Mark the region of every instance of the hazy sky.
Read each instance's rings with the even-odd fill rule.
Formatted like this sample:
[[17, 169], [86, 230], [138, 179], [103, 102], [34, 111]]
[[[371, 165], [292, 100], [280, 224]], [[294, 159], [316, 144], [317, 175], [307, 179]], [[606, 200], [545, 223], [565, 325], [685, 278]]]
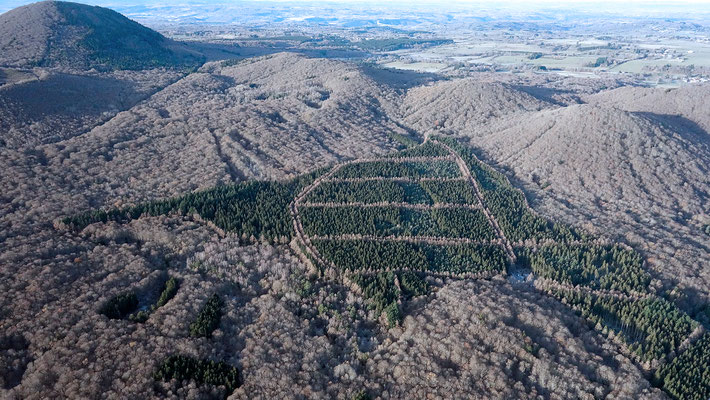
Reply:
[[[380, 6], [387, 5], [395, 7], [400, 5], [405, 7], [413, 5], [422, 6], [428, 5], [435, 6], [439, 9], [450, 7], [460, 8], [468, 5], [473, 7], [477, 5], [511, 7], [533, 10], [538, 7], [545, 8], [577, 8], [613, 12], [631, 8], [637, 11], [646, 9], [652, 13], [657, 13], [659, 8], [666, 8], [676, 10], [686, 10], [690, 12], [702, 11], [704, 13], [710, 12], [710, 0], [567, 0], [563, 1], [555, 0], [472, 0], [380, 0], [303, 0], [299, 1], [289, 0], [187, 0], [167, 2], [162, 0], [78, 0], [82, 3], [109, 7], [119, 11], [130, 9], [134, 7], [193, 7], [198, 11], [201, 6], [236, 6], [240, 4], [249, 3], [256, 5], [260, 3], [278, 3], [283, 6], [289, 3], [310, 4], [337, 4], [346, 5]], [[26, 0], [0, 0], [0, 12], [4, 12], [16, 7], [34, 2]]]

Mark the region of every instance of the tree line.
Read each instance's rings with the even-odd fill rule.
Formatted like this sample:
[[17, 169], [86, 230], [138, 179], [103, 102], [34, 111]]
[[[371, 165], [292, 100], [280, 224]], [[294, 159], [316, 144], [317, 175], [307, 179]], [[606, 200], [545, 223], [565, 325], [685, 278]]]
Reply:
[[421, 186], [416, 183], [410, 182], [383, 180], [378, 180], [374, 181], [351, 181], [323, 182], [319, 185], [307, 196], [306, 200], [310, 202], [323, 202], [346, 203], [356, 202], [367, 203], [393, 202], [398, 203], [421, 204], [432, 204], [432, 199]]
[[416, 146], [397, 152], [388, 155], [385, 157], [392, 158], [417, 157], [444, 157], [450, 155], [448, 151], [438, 144], [429, 141], [425, 143], [417, 146]]
[[615, 290], [629, 292], [646, 292], [651, 279], [650, 275], [642, 268], [643, 260], [639, 253], [618, 245], [612, 245], [604, 246], [592, 244], [584, 245], [574, 245], [559, 244], [542, 246], [537, 249], [526, 248], [520, 251], [519, 261], [523, 264], [530, 266], [534, 273], [542, 277], [573, 285], [583, 285], [593, 289]]
[[570, 290], [552, 290], [553, 295], [574, 308], [590, 321], [616, 333], [627, 345], [630, 351], [636, 354], [646, 361], [660, 359], [672, 351], [677, 350], [679, 345], [685, 340], [698, 324], [668, 301], [654, 297], [639, 299], [622, 298], [613, 296], [598, 296], [593, 294]]
[[224, 230], [239, 233], [244, 239], [255, 240], [264, 240], [270, 242], [280, 242], [288, 240], [294, 233], [288, 206], [298, 192], [324, 171], [320, 170], [285, 182], [273, 181], [253, 181], [232, 185], [226, 185], [165, 200], [152, 201], [129, 207], [90, 211], [82, 214], [65, 218], [62, 222], [75, 229], [82, 229], [91, 223], [112, 221], [125, 222], [138, 218], [144, 215], [155, 216], [177, 213], [184, 215], [197, 214]]

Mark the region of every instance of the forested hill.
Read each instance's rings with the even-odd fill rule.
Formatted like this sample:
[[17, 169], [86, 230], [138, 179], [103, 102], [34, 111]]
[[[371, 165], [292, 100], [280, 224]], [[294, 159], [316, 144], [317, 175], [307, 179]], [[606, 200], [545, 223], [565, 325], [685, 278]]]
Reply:
[[177, 68], [194, 67], [202, 62], [202, 56], [189, 50], [186, 46], [166, 38], [159, 33], [125, 17], [110, 9], [60, 1], [45, 1], [20, 7], [0, 15], [0, 66], [23, 67], [60, 67], [83, 70], [94, 69], [143, 69], [160, 67]]
[[628, 246], [598, 239], [581, 230], [550, 221], [532, 212], [522, 192], [512, 186], [506, 177], [479, 160], [468, 148], [448, 137], [432, 137], [423, 144], [384, 157], [349, 161], [284, 182], [247, 182], [121, 209], [95, 211], [64, 219], [60, 224], [78, 231], [93, 223], [113, 221], [124, 222], [146, 215], [195, 214], [225, 231], [235, 233], [245, 242], [292, 243], [292, 248], [309, 263], [317, 276], [339, 279], [367, 299], [380, 321], [391, 328], [401, 324], [406, 301], [429, 293], [435, 279], [458, 280], [478, 280], [501, 276], [515, 280], [524, 275], [523, 283], [557, 299], [588, 320], [602, 334], [607, 336], [643, 369], [654, 373], [654, 383], [676, 399], [705, 399], [710, 393], [710, 379], [705, 372], [710, 351], [704, 327], [654, 290], [640, 254]]

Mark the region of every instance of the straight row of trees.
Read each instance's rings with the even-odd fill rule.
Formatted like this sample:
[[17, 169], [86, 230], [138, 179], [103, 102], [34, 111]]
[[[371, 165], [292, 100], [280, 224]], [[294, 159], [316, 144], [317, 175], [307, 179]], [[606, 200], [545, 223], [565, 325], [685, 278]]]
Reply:
[[421, 204], [432, 204], [433, 202], [431, 198], [423, 188], [417, 183], [409, 182], [382, 180], [364, 181], [324, 182], [319, 185], [307, 196], [306, 200], [310, 202], [323, 202], [346, 203], [356, 202], [367, 203], [394, 202], [398, 203]]
[[450, 155], [448, 151], [438, 144], [431, 141], [426, 142], [426, 143], [416, 146], [397, 152], [391, 154], [386, 157], [393, 158], [416, 157], [444, 157]]
[[469, 182], [463, 180], [451, 181], [445, 181], [428, 180], [420, 182], [421, 187], [425, 190], [436, 203], [462, 204], [477, 205], [478, 201], [472, 186]]
[[478, 201], [470, 183], [462, 180], [447, 181], [427, 180], [416, 183], [412, 182], [390, 181], [385, 180], [381, 181], [369, 181], [323, 182], [312, 191], [306, 200], [313, 202], [332, 202], [336, 203], [353, 202], [371, 203], [386, 202], [391, 202], [415, 204], [427, 204], [440, 203], [478, 205]]

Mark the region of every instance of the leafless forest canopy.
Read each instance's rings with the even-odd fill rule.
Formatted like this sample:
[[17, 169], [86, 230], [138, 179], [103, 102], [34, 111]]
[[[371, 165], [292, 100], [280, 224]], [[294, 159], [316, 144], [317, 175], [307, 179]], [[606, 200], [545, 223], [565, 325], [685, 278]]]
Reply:
[[[546, 73], [530, 69], [503, 72], [474, 63], [434, 73], [384, 67], [416, 52], [452, 46], [442, 35], [420, 35], [414, 43], [393, 40], [376, 29], [337, 35], [327, 27], [311, 38], [249, 28], [236, 39], [217, 29], [163, 28], [171, 39], [111, 12], [46, 2], [0, 15], [0, 397], [11, 399], [78, 398], [519, 398], [698, 399], [709, 391], [710, 263], [710, 87], [698, 77], [672, 88], [643, 84], [640, 75]], [[132, 38], [107, 54], [90, 45], [125, 33]], [[611, 262], [583, 262], [597, 256]], [[457, 263], [463, 256], [480, 262]], [[100, 30], [95, 20], [109, 19]]]

